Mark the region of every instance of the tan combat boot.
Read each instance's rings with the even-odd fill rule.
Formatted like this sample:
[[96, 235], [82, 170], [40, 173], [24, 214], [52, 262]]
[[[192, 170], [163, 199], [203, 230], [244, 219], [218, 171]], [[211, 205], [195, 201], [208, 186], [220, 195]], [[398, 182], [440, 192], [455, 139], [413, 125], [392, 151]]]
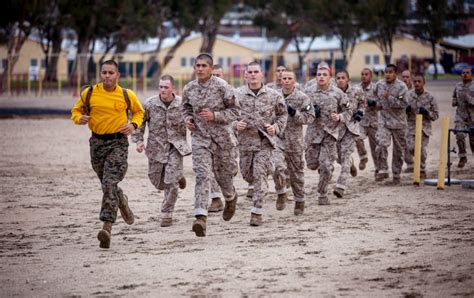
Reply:
[[389, 178], [389, 174], [387, 173], [376, 173], [375, 177], [375, 181], [382, 181], [388, 178]]
[[161, 218], [160, 222], [160, 226], [163, 227], [167, 227], [172, 226], [172, 218]]
[[223, 203], [221, 199], [217, 197], [218, 198], [212, 198], [212, 200], [211, 204], [208, 209], [208, 212], [219, 212], [223, 210], [224, 208], [224, 207]]
[[111, 237], [112, 223], [107, 221], [105, 222], [104, 222], [102, 230], [100, 230], [97, 236], [97, 237], [100, 242], [100, 248], [110, 248]]
[[463, 168], [467, 162], [467, 157], [461, 157], [459, 161], [458, 166], [459, 168]]
[[251, 199], [252, 197], [253, 199], [254, 190], [253, 188], [249, 188], [247, 192], [246, 197]]
[[364, 158], [360, 160], [359, 166], [359, 170], [365, 170], [366, 166], [366, 165], [368, 162], [368, 158]]
[[327, 197], [326, 196], [322, 196], [318, 198], [318, 205], [330, 205], [330, 203]]
[[203, 215], [199, 215], [195, 217], [197, 218], [196, 219], [193, 224], [192, 229], [198, 237], [204, 237], [206, 234], [206, 227], [207, 217]]
[[262, 215], [260, 214], [251, 213], [250, 224], [250, 226], [258, 226], [262, 225], [263, 221], [262, 219]]
[[238, 197], [236, 192], [234, 198], [232, 201], [226, 201], [223, 213], [223, 218], [225, 221], [229, 221], [234, 215], [236, 210], [237, 199]]
[[281, 193], [283, 194], [278, 194], [276, 202], [276, 209], [281, 211], [285, 209], [286, 203], [288, 199], [287, 194], [285, 193]]
[[302, 215], [304, 212], [304, 207], [305, 203], [303, 202], [295, 202], [294, 213], [294, 215]]
[[119, 207], [121, 215], [125, 222], [130, 225], [134, 223], [134, 215], [133, 213], [129, 207], [128, 202], [128, 197], [124, 194], [121, 196], [119, 196]]
[[338, 198], [342, 198], [344, 194], [344, 189], [340, 188], [341, 187], [336, 187], [335, 189], [334, 187], [333, 194]]
[[185, 189], [187, 185], [187, 183], [185, 177], [183, 176], [178, 182], [179, 188], [181, 189]]
[[350, 173], [352, 177], [356, 177], [357, 175], [357, 169], [355, 165], [353, 159], [352, 162], [350, 169]]

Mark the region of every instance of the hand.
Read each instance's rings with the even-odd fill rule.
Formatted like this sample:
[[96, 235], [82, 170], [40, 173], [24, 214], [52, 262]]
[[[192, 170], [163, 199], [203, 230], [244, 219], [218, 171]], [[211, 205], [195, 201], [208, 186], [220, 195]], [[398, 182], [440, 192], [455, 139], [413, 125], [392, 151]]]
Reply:
[[330, 116], [333, 121], [338, 122], [339, 122], [340, 118], [340, 117], [337, 113], [333, 112], [332, 112]]
[[419, 110], [419, 114], [421, 114], [426, 117], [429, 117], [430, 115], [428, 110], [423, 107], [420, 107]]
[[269, 124], [265, 124], [265, 127], [268, 134], [272, 136], [276, 134], [276, 130], [274, 126]]
[[90, 118], [90, 116], [86, 115], [82, 115], [79, 121], [80, 126], [81, 125], [83, 125], [87, 124]]
[[358, 122], [360, 122], [362, 119], [364, 115], [363, 111], [359, 111], [361, 110], [357, 111], [353, 114], [354, 119]]
[[136, 150], [138, 153], [142, 153], [145, 149], [145, 144], [143, 143], [139, 143], [141, 144], [137, 144]]
[[238, 121], [236, 125], [237, 131], [240, 131], [238, 132], [245, 130], [247, 127], [247, 123], [242, 120], [240, 121]]
[[287, 110], [289, 115], [293, 117], [294, 115], [295, 117], [296, 111], [296, 110], [289, 105], [287, 105]]
[[196, 126], [195, 126], [193, 118], [188, 118], [186, 121], [186, 126], [190, 131], [194, 131], [196, 128]]
[[197, 114], [200, 117], [205, 121], [208, 122], [210, 122], [214, 120], [214, 113], [206, 109]]
[[125, 124], [121, 126], [120, 131], [123, 134], [128, 136], [129, 135], [134, 132], [135, 126], [134, 128], [133, 124], [129, 123], [127, 124]]
[[370, 107], [375, 107], [376, 105], [376, 101], [374, 100], [369, 99], [368, 101], [367, 99], [367, 105]]
[[384, 95], [383, 95], [385, 99], [388, 99], [389, 95], [389, 91], [387, 90], [385, 90], [384, 93]]
[[315, 116], [316, 118], [320, 118], [321, 116], [321, 110], [319, 106], [320, 105], [314, 105]]
[[412, 112], [412, 108], [411, 105], [408, 105], [406, 108], [406, 114], [408, 114]]

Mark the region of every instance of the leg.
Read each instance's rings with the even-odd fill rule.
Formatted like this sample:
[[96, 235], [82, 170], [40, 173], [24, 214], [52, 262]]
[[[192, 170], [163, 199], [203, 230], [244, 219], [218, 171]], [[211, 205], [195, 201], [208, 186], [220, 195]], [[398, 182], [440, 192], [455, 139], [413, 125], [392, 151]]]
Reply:
[[377, 142], [376, 149], [376, 160], [377, 162], [376, 169], [378, 173], [376, 176], [376, 181], [380, 181], [384, 179], [388, 178], [388, 160], [387, 162], [388, 154], [388, 149], [386, 149], [390, 146], [391, 140], [391, 131], [382, 126], [378, 128], [376, 138]]
[[371, 152], [372, 157], [376, 171], [377, 172], [376, 150], [376, 139], [377, 131], [378, 131], [377, 127], [368, 127], [367, 130], [367, 134], [369, 142], [369, 145]]
[[415, 139], [415, 135], [409, 132], [407, 135], [406, 139], [407, 143], [407, 148], [405, 151], [405, 161], [407, 165], [407, 167], [405, 171], [407, 173], [411, 173], [413, 172], [414, 162], [414, 155]]
[[273, 174], [273, 178], [275, 185], [275, 189], [277, 194], [281, 194], [286, 193], [286, 189], [285, 191], [287, 177], [286, 172], [287, 167], [285, 159], [285, 153], [282, 149], [278, 148], [277, 148], [273, 150], [272, 155], [272, 160], [274, 164], [275, 168], [275, 170]]
[[336, 188], [334, 194], [338, 197], [342, 197], [344, 192], [346, 188], [347, 179], [350, 174], [352, 162], [351, 154], [353, 153], [354, 149], [354, 135], [347, 130], [343, 137], [338, 143], [338, 151], [340, 158], [341, 172], [336, 183]]
[[237, 201], [237, 193], [233, 183], [233, 179], [237, 172], [238, 167], [237, 164], [237, 152], [234, 148], [228, 149], [222, 149], [216, 146], [215, 147], [215, 151], [214, 158], [213, 162], [214, 168], [213, 168], [217, 182], [219, 185], [225, 199], [225, 203], [224, 210], [222, 215], [223, 219], [227, 221], [231, 219], [235, 213]]
[[394, 182], [398, 182], [400, 179], [400, 175], [403, 164], [404, 151], [406, 153], [406, 129], [393, 129], [392, 132], [393, 143], [392, 160], [392, 170]]
[[290, 184], [292, 189], [295, 202], [294, 214], [299, 215], [303, 214], [304, 210], [305, 197], [304, 196], [304, 167], [303, 152], [291, 152], [287, 153], [286, 157], [290, 179]]
[[265, 147], [259, 151], [254, 153], [253, 164], [254, 189], [253, 206], [251, 212], [255, 214], [263, 214], [263, 207], [264, 199], [268, 191], [268, 183], [267, 179], [268, 175], [273, 172], [273, 165], [271, 160], [272, 152], [273, 148]]
[[334, 168], [334, 163], [337, 158], [337, 149], [336, 140], [330, 136], [326, 136], [321, 145], [321, 151], [319, 155], [320, 171], [320, 178], [318, 186], [319, 199], [318, 200], [320, 205], [325, 205], [329, 204], [327, 197], [327, 193], [328, 185], [331, 181], [332, 175]]
[[422, 178], [426, 177], [426, 165], [427, 153], [427, 149], [429, 142], [429, 136], [423, 133], [422, 136], [421, 158], [421, 170], [420, 170]]
[[212, 169], [213, 158], [211, 152], [208, 148], [196, 146], [193, 150], [193, 156], [192, 154], [193, 164], [193, 169], [196, 175], [195, 194], [194, 212], [194, 216], [203, 216], [207, 217], [208, 213], [208, 201], [210, 185], [210, 173]]

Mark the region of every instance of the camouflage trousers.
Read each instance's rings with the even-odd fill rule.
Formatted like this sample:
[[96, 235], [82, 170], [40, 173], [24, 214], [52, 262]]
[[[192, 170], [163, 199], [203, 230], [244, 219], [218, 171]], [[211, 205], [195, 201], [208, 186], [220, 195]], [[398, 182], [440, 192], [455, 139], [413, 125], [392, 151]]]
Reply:
[[406, 129], [390, 129], [382, 126], [378, 128], [376, 139], [377, 137], [376, 156], [376, 171], [381, 174], [388, 173], [388, 148], [391, 144], [391, 140], [393, 139], [392, 158], [392, 169], [393, 177], [400, 177], [401, 170], [403, 165], [404, 158], [404, 154], [406, 150]]
[[210, 147], [194, 146], [192, 151], [193, 169], [196, 175], [195, 193], [194, 214], [196, 216], [201, 215], [208, 216], [208, 204], [211, 185], [211, 172], [214, 172], [215, 177], [218, 184], [226, 201], [230, 201], [234, 199], [235, 195], [235, 189], [233, 183], [233, 179], [238, 170], [236, 150], [234, 148], [226, 149], [222, 149], [215, 143], [211, 143]]
[[[405, 161], [407, 164], [408, 168], [409, 168], [413, 169], [414, 165], [414, 161], [415, 141], [415, 134], [411, 132], [407, 132], [407, 148], [405, 154]], [[422, 133], [421, 155], [421, 171], [424, 171], [426, 166], [427, 152], [427, 148], [429, 141], [429, 136], [424, 133]]]
[[103, 193], [102, 202], [99, 218], [102, 221], [106, 221], [114, 223], [116, 221], [119, 201], [125, 199], [122, 190], [118, 187], [118, 183], [124, 179], [128, 166], [127, 160], [128, 154], [128, 148], [129, 144], [126, 136], [119, 139], [109, 140], [103, 140], [93, 137], [89, 138], [90, 148], [91, 164], [101, 183]]
[[328, 186], [331, 180], [334, 169], [334, 163], [337, 158], [337, 142], [335, 138], [327, 134], [321, 142], [322, 143], [315, 144], [311, 144], [305, 148], [305, 157], [308, 168], [312, 170], [319, 170], [320, 175], [319, 180], [317, 191], [320, 198], [326, 197], [327, 195]]
[[219, 184], [218, 184], [213, 171], [211, 171], [210, 184], [210, 191], [209, 198], [211, 199], [216, 198], [220, 198], [222, 197], [222, 193]]
[[369, 144], [370, 149], [374, 165], [376, 164], [375, 158], [376, 154], [375, 155], [376, 145], [376, 139], [377, 127], [373, 127], [369, 126], [369, 127], [360, 126], [360, 134], [356, 139], [355, 141], [358, 154], [360, 159], [363, 159], [368, 158], [367, 150], [366, 150], [364, 142], [365, 139], [368, 138]]
[[178, 182], [183, 176], [183, 157], [175, 147], [171, 146], [168, 156], [167, 163], [161, 163], [153, 159], [149, 159], [149, 168], [148, 175], [151, 182], [157, 189], [164, 190], [164, 199], [161, 206], [161, 218], [172, 218], [174, 209], [178, 196]]
[[275, 164], [275, 170], [273, 177], [277, 194], [286, 193], [285, 189], [287, 181], [290, 183], [295, 201], [298, 202], [304, 202], [304, 169], [305, 163], [303, 157], [303, 152], [286, 152], [281, 149], [275, 149], [273, 152], [273, 157]]
[[263, 214], [263, 205], [265, 197], [268, 191], [268, 175], [272, 174], [274, 170], [274, 167], [272, 159], [272, 154], [273, 148], [269, 145], [265, 145], [258, 151], [240, 151], [240, 168], [243, 179], [254, 187], [253, 200], [253, 206], [250, 212], [257, 214]]
[[[461, 157], [466, 157], [467, 152], [466, 143], [466, 135], [469, 137], [469, 141], [471, 150], [471, 153], [474, 154], [474, 134], [470, 133], [467, 133], [469, 134], [458, 132], [460, 133], [456, 133], [456, 140], [458, 147], [458, 155], [461, 159]], [[455, 129], [460, 129], [465, 130], [463, 129], [468, 129], [468, 124], [463, 122], [456, 122], [455, 125]]]
[[346, 189], [346, 185], [347, 179], [350, 174], [350, 169], [352, 164], [352, 160], [351, 156], [354, 151], [355, 140], [357, 136], [350, 132], [346, 130], [346, 131], [341, 139], [337, 141], [337, 161], [341, 166], [341, 171], [336, 183], [336, 188]]

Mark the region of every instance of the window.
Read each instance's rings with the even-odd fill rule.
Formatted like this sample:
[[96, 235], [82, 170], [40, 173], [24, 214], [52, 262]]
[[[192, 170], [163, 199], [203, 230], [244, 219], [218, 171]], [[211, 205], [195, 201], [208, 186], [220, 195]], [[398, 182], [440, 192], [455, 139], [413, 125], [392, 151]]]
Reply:
[[6, 59], [2, 59], [2, 68], [5, 69], [6, 68], [8, 64], [8, 60]]
[[373, 55], [373, 63], [374, 65], [378, 65], [380, 63], [379, 59], [379, 55]]
[[38, 60], [35, 58], [31, 59], [30, 60], [30, 66], [38, 66]]
[[370, 57], [371, 59], [370, 55], [365, 55], [365, 63], [366, 65], [370, 65], [370, 59], [371, 61]]
[[227, 60], [227, 65], [225, 66], [230, 67], [232, 65], [232, 61], [231, 57], [228, 57]]
[[186, 59], [187, 58], [183, 57], [181, 59], [181, 65], [182, 67], [186, 67]]
[[190, 59], [190, 65], [193, 66], [194, 66], [195, 62], [195, 58], [193, 57], [191, 58]]
[[221, 64], [219, 65], [224, 66], [224, 58], [220, 57], [218, 59], [218, 64]]

